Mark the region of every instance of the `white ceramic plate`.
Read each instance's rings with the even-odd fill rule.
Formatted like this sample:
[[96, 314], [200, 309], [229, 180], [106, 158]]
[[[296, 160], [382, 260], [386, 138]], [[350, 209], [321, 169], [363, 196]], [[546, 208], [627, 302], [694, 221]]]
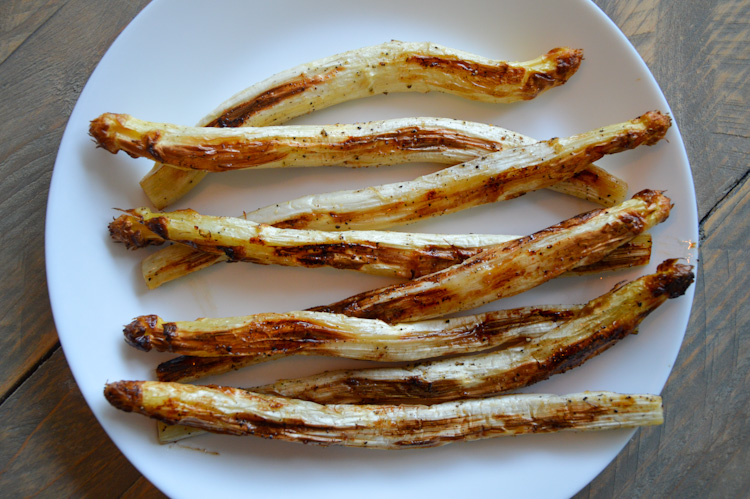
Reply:
[[[152, 163], [96, 149], [87, 134], [88, 121], [104, 112], [120, 112], [155, 121], [193, 124], [235, 92], [286, 68], [329, 55], [390, 40], [432, 41], [497, 59], [528, 60], [558, 45], [584, 48], [584, 66], [565, 86], [550, 91], [534, 101], [511, 105], [487, 105], [438, 94], [380, 96], [331, 108], [296, 121], [300, 123], [352, 122], [414, 115], [450, 117], [494, 123], [541, 139], [562, 136], [633, 118], [650, 109], [670, 110], [649, 70], [614, 24], [589, 1], [529, 1], [521, 2], [380, 0], [368, 3], [327, 0], [258, 2], [162, 0], [151, 4], [120, 34], [91, 77], [72, 114], [59, 151], [50, 193], [46, 236], [49, 289], [60, 339], [78, 384], [99, 421], [129, 460], [162, 491], [176, 497], [258, 496], [291, 497], [386, 497], [390, 494], [441, 497], [564, 497], [576, 493], [609, 463], [632, 435], [632, 431], [528, 436], [451, 445], [435, 449], [392, 452], [307, 446], [259, 439], [206, 435], [174, 445], [158, 446], [152, 420], [112, 409], [101, 396], [105, 382], [123, 379], [153, 379], [153, 368], [169, 355], [138, 353], [124, 343], [120, 329], [135, 316], [153, 312], [171, 320], [299, 309], [340, 299], [353, 293], [385, 284], [388, 280], [345, 271], [296, 269], [237, 264], [218, 266], [149, 292], [139, 277], [140, 254], [110, 242], [105, 225], [118, 214], [112, 209], [148, 205], [137, 183]], [[595, 278], [560, 279], [488, 309], [539, 303], [582, 302], [609, 289], [615, 282], [651, 271], [666, 257], [681, 257], [696, 262], [697, 220], [692, 179], [680, 135], [674, 126], [663, 143], [602, 160], [600, 164], [629, 181], [632, 193], [645, 188], [666, 189], [676, 205], [670, 220], [654, 230], [653, 264], [647, 268]], [[534, 387], [533, 391], [563, 393], [590, 390], [659, 393], [667, 379], [684, 334], [692, 301], [692, 288], [684, 298], [672, 300], [645, 321], [638, 336], [631, 337], [584, 366]], [[191, 207], [205, 213], [233, 215], [304, 194], [412, 178], [435, 167], [414, 165], [365, 170], [329, 169], [243, 172], [213, 176], [174, 208]], [[590, 204], [551, 192], [541, 192], [411, 227], [414, 231], [529, 233], [591, 208]], [[242, 387], [350, 363], [310, 358], [280, 362], [213, 380]], [[71, 218], [76, 222], [75, 244], [70, 244]]]

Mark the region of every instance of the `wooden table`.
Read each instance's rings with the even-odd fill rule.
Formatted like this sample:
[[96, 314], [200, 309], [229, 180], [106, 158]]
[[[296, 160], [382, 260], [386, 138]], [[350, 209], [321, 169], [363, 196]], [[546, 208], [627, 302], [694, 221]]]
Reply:
[[[642, 429], [605, 471], [580, 493], [579, 497], [741, 497], [750, 491], [750, 304], [750, 208], [749, 145], [750, 125], [748, 105], [750, 1], [742, 0], [709, 1], [704, 0], [595, 0], [633, 42], [664, 90], [686, 142], [696, 184], [701, 233], [701, 262], [692, 317], [680, 354], [663, 394], [669, 412], [666, 425]], [[161, 493], [137, 472], [109, 440], [82, 399], [61, 351], [52, 318], [45, 282], [43, 235], [48, 186], [63, 128], [85, 82], [111, 42], [148, 1], [97, 2], [92, 0], [7, 0], [0, 5], [0, 200], [1, 266], [0, 297], [2, 333], [0, 337], [0, 496], [162, 497]]]

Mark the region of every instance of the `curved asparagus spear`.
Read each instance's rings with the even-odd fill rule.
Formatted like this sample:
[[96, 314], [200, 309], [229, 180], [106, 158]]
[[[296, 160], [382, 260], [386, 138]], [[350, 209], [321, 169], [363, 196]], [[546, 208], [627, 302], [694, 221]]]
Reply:
[[299, 379], [279, 381], [253, 390], [323, 403], [435, 403], [469, 397], [480, 397], [525, 387], [577, 366], [607, 349], [635, 330], [643, 319], [668, 299], [682, 296], [694, 279], [691, 266], [679, 264], [673, 259], [660, 264], [656, 273], [639, 278], [587, 303], [574, 318], [563, 322], [553, 329], [522, 344], [496, 351], [469, 356], [419, 363], [403, 367], [388, 367], [330, 372]]
[[558, 138], [515, 147], [493, 153], [408, 181], [369, 187], [361, 189], [305, 196], [291, 201], [275, 204], [247, 213], [247, 219], [286, 228], [312, 228], [324, 230], [380, 229], [413, 222], [515, 197], [539, 189], [545, 188], [580, 171], [587, 165], [608, 154], [614, 154], [643, 145], [653, 145], [661, 140], [671, 125], [671, 118], [657, 111], [652, 111], [627, 122], [610, 125], [566, 138]]
[[377, 318], [390, 323], [422, 320], [471, 309], [501, 298], [515, 295], [556, 277], [578, 265], [591, 263], [600, 259], [612, 250], [666, 219], [671, 207], [670, 200], [659, 192], [646, 190], [637, 194], [630, 200], [611, 208], [596, 210], [575, 217], [501, 247], [492, 247], [449, 268], [406, 282], [361, 293], [327, 306], [316, 307], [311, 310], [339, 313], [354, 317]]
[[[441, 118], [407, 118], [345, 125], [220, 128], [190, 127], [148, 122], [121, 114], [106, 113], [91, 122], [90, 132], [98, 144], [113, 154], [121, 150], [134, 157], [146, 157], [182, 169], [218, 172], [240, 169], [300, 166], [347, 166], [356, 167], [414, 162], [429, 162], [457, 164], [488, 153], [514, 146], [535, 143], [535, 139], [492, 125]], [[548, 188], [608, 206], [623, 201], [627, 190], [625, 182], [592, 164], [573, 176]]]
[[579, 306], [541, 306], [520, 308], [449, 319], [390, 325], [378, 320], [353, 318], [338, 314], [305, 311], [255, 314], [250, 316], [173, 322], [167, 322], [155, 315], [136, 317], [124, 330], [126, 342], [143, 351], [155, 350], [205, 357], [230, 356], [275, 357], [293, 355], [322, 355], [379, 361], [409, 361], [488, 349], [503, 345], [523, 343], [550, 330], [559, 322], [576, 317]]
[[[113, 239], [134, 248], [161, 243], [166, 240], [183, 244], [192, 251], [215, 255], [216, 261], [242, 261], [260, 264], [312, 267], [328, 266], [341, 269], [349, 269], [367, 273], [405, 278], [412, 278], [428, 274], [449, 267], [481, 252], [483, 248], [505, 244], [521, 236], [430, 234], [378, 231], [357, 231], [333, 232], [310, 230], [282, 229], [237, 218], [200, 215], [191, 209], [168, 213], [154, 213], [145, 207], [131, 210], [110, 224], [110, 233]], [[595, 267], [599, 270], [609, 270], [646, 263], [650, 254], [650, 238], [645, 234], [640, 239], [617, 248]], [[579, 273], [592, 272], [591, 266], [575, 269]], [[189, 271], [197, 271], [200, 267], [191, 267]], [[169, 266], [172, 273], [176, 270], [174, 266]], [[150, 272], [143, 272], [148, 279]], [[143, 225], [149, 230], [140, 230]]]
[[[524, 63], [510, 63], [493, 60], [427, 42], [411, 43], [393, 41], [335, 55], [286, 70], [252, 86], [230, 98], [215, 111], [204, 118], [198, 125], [214, 127], [263, 126], [283, 123], [293, 118], [346, 101], [388, 92], [445, 92], [471, 99], [492, 102], [508, 102], [530, 99], [547, 89], [564, 83], [578, 68], [582, 59], [582, 51], [566, 48], [557, 48], [538, 58]], [[158, 163], [140, 183], [149, 198], [160, 210], [180, 198], [200, 182], [205, 173], [181, 170]]]
[[[658, 112], [649, 112], [634, 120], [563, 139], [557, 139], [502, 151], [405, 182], [376, 186], [365, 189], [307, 196], [283, 203], [262, 208], [245, 215], [250, 220], [285, 228], [332, 230], [365, 229], [380, 229], [453, 212], [491, 202], [516, 197], [524, 193], [549, 186], [561, 179], [569, 178], [595, 159], [644, 144], [653, 144], [662, 138], [671, 124], [670, 118]], [[147, 272], [147, 280], [153, 288], [166, 281], [156, 277], [160, 273], [166, 276], [175, 275], [175, 269], [185, 270], [206, 267], [216, 262], [210, 258], [178, 249], [166, 248], [147, 258], [143, 265]], [[137, 232], [147, 234], [149, 230], [143, 226]], [[153, 233], [143, 237], [154, 238]]]
[[588, 392], [563, 396], [527, 394], [501, 396], [480, 400], [468, 400], [428, 406], [392, 405], [322, 405], [311, 402], [257, 393], [230, 387], [208, 387], [162, 382], [136, 381], [121, 381], [105, 385], [104, 395], [114, 407], [129, 412], [136, 412], [170, 424], [183, 424], [217, 433], [254, 436], [323, 445], [340, 445], [384, 449], [396, 449], [432, 447], [454, 442], [528, 433], [614, 429], [663, 423], [663, 412], [660, 397], [651, 395], [627, 395], [608, 392]]

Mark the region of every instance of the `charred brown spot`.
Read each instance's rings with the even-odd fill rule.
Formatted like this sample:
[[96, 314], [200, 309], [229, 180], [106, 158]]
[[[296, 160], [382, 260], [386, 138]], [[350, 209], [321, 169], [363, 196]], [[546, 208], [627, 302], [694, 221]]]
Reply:
[[158, 322], [158, 316], [154, 315], [144, 315], [136, 318], [129, 324], [124, 327], [123, 332], [127, 343], [136, 348], [143, 351], [150, 351], [152, 347], [152, 333]]
[[565, 83], [578, 69], [583, 59], [583, 51], [579, 50], [563, 48], [557, 48], [548, 52], [546, 56], [555, 61], [555, 68], [549, 71], [531, 71], [525, 84], [525, 89], [527, 96], [527, 100], [533, 98], [545, 90]]
[[[473, 248], [456, 248], [428, 246], [422, 249], [406, 249], [374, 244], [350, 243], [340, 243], [338, 244], [304, 245], [289, 247], [280, 247], [275, 249], [274, 253], [278, 258], [291, 259], [306, 267], [330, 266], [335, 268], [357, 270], [374, 263], [393, 266], [404, 270], [402, 277], [415, 277], [429, 274], [456, 264], [482, 250]], [[244, 251], [235, 248], [232, 252], [232, 259], [245, 259]]]
[[160, 148], [160, 157], [154, 159], [180, 167], [215, 172], [231, 171], [236, 169], [249, 168], [282, 160], [289, 154], [288, 150], [278, 147], [275, 140], [261, 140], [247, 141], [240, 139], [232, 140], [220, 139], [206, 142], [199, 145], [181, 144], [173, 146], [165, 146]]
[[637, 120], [641, 121], [646, 125], [647, 131], [647, 139], [644, 143], [648, 145], [653, 145], [664, 137], [667, 131], [671, 126], [671, 117], [660, 112], [656, 111], [651, 111], [639, 117]]
[[325, 82], [334, 76], [340, 69], [334, 68], [325, 73], [318, 75], [308, 76], [301, 74], [297, 77], [264, 92], [251, 100], [239, 104], [225, 111], [206, 126], [215, 127], [238, 127], [243, 125], [247, 119], [261, 111], [272, 107], [282, 102], [306, 91], [315, 86]]
[[102, 148], [113, 154], [118, 152], [119, 148], [117, 143], [110, 131], [116, 116], [109, 113], [105, 113], [90, 122], [89, 132], [90, 136], [94, 139], [98, 147]]
[[172, 343], [178, 336], [178, 329], [176, 323], [164, 323], [162, 327], [163, 335], [164, 339], [166, 343]]
[[157, 351], [167, 351], [189, 355], [226, 356], [263, 356], [279, 354], [290, 354], [304, 350], [315, 350], [339, 341], [352, 339], [347, 333], [314, 322], [291, 318], [278, 318], [280, 319], [257, 320], [233, 329], [189, 332], [181, 331], [175, 323], [166, 323], [152, 332], [150, 342]]
[[384, 133], [354, 137], [350, 137], [343, 141], [335, 143], [335, 147], [339, 150], [357, 151], [363, 153], [373, 153], [377, 152], [386, 153], [392, 151], [433, 151], [475, 149], [487, 151], [496, 151], [502, 148], [496, 141], [467, 136], [458, 132], [441, 129], [431, 130], [418, 127], [408, 127]]
[[163, 162], [164, 158], [160, 152], [159, 144], [162, 134], [162, 132], [158, 130], [152, 130], [144, 134], [142, 141], [143, 143], [143, 148], [146, 152], [150, 158], [156, 161]]
[[159, 272], [161, 274], [169, 274], [184, 269], [188, 273], [194, 269], [199, 269], [217, 262], [217, 258], [221, 258], [214, 254], [194, 251], [184, 256], [178, 260], [172, 260], [166, 265], [160, 267]]
[[378, 380], [362, 377], [352, 376], [340, 381], [340, 388], [327, 385], [308, 387], [303, 393], [270, 390], [267, 392], [283, 396], [291, 396], [320, 403], [384, 404], [404, 402], [404, 400], [423, 401], [439, 401], [448, 394], [455, 393], [461, 389], [461, 385], [455, 380], [447, 379], [427, 381], [417, 376], [413, 376], [407, 379], [390, 380], [386, 379]]
[[[325, 306], [310, 308], [309, 311], [323, 311], [331, 313], [340, 313], [352, 317], [378, 319], [388, 323], [394, 323], [407, 320], [412, 315], [421, 311], [428, 310], [447, 300], [454, 296], [454, 292], [439, 287], [405, 295], [391, 292], [399, 287], [410, 286], [408, 282], [386, 288], [364, 292], [341, 301]], [[382, 295], [393, 294], [394, 298], [378, 298]], [[415, 283], [420, 280], [417, 279], [411, 283]]]
[[683, 295], [694, 281], [694, 274], [692, 270], [692, 266], [680, 264], [675, 260], [667, 260], [658, 266], [658, 273], [652, 276], [654, 283], [652, 288], [652, 292], [655, 297], [665, 295], [672, 299]]
[[407, 58], [406, 62], [419, 65], [428, 70], [434, 69], [446, 73], [459, 75], [459, 77], [475, 86], [485, 87], [488, 93], [492, 93], [494, 87], [523, 84], [521, 91], [524, 99], [531, 99], [546, 89], [563, 84], [578, 70], [583, 57], [583, 51], [564, 48], [552, 49], [545, 57], [554, 62], [554, 67], [547, 71], [532, 71], [522, 67], [514, 66], [504, 62], [495, 64], [483, 64], [458, 58], [454, 56], [435, 56], [415, 55]]
[[110, 237], [116, 242], [123, 243], [129, 249], [135, 249], [145, 247], [151, 245], [159, 245], [164, 243], [164, 239], [155, 234], [131, 215], [122, 215], [112, 221], [108, 226]]
[[167, 218], [162, 216], [157, 216], [146, 220], [143, 222], [146, 227], [160, 237], [164, 239], [169, 239], [168, 234], [169, 236], [169, 222]]
[[220, 374], [234, 370], [241, 364], [243, 364], [243, 359], [239, 359], [234, 357], [204, 357], [180, 356], [161, 363], [157, 367], [156, 372], [158, 381], [188, 381], [212, 374]]
[[523, 80], [525, 69], [519, 67], [515, 67], [503, 62], [495, 65], [487, 65], [461, 59], [454, 56], [435, 56], [413, 55], [406, 60], [407, 63], [417, 64], [427, 69], [432, 69], [447, 73], [459, 74], [463, 78], [482, 86], [493, 86], [517, 84]]
[[131, 412], [138, 409], [141, 403], [142, 397], [142, 391], [139, 383], [132, 381], [118, 381], [120, 382], [109, 383], [105, 385], [104, 394], [105, 398], [116, 408], [127, 412]]

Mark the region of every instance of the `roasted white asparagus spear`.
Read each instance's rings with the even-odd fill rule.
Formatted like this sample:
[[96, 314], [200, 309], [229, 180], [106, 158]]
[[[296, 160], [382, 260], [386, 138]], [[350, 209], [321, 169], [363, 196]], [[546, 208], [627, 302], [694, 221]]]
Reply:
[[249, 220], [290, 228], [312, 228], [326, 230], [379, 229], [405, 224], [511, 198], [552, 185], [575, 174], [589, 164], [605, 155], [633, 149], [641, 145], [653, 145], [661, 140], [671, 125], [671, 118], [657, 111], [652, 111], [630, 121], [610, 125], [566, 138], [557, 138], [502, 150], [407, 181], [368, 187], [363, 189], [311, 195], [265, 207], [246, 214]]
[[661, 398], [654, 395], [629, 395], [606, 392], [587, 392], [562, 396], [535, 394], [506, 395], [477, 400], [466, 400], [433, 405], [323, 405], [307, 401], [257, 393], [230, 387], [208, 387], [156, 381], [119, 381], [105, 385], [104, 395], [113, 406], [126, 412], [136, 412], [169, 424], [182, 424], [216, 433], [254, 436], [322, 445], [339, 445], [383, 449], [398, 449], [432, 447], [454, 442], [520, 434], [613, 429], [662, 424], [663, 416]]
[[[531, 99], [546, 89], [563, 84], [578, 69], [583, 55], [581, 50], [557, 48], [533, 60], [517, 63], [497, 61], [427, 42], [413, 43], [392, 41], [382, 44], [342, 53], [288, 69], [250, 87], [232, 97], [199, 122], [198, 126], [219, 127], [261, 126], [282, 124], [296, 117], [343, 102], [388, 92], [445, 92], [471, 99], [492, 102], [508, 102]], [[140, 183], [149, 198], [160, 210], [180, 198], [200, 182], [206, 172], [185, 171], [158, 163]]]
[[[453, 397], [464, 393], [485, 394], [504, 391], [537, 381], [544, 369], [530, 370], [526, 364], [530, 361], [542, 363], [543, 351], [549, 354], [551, 345], [559, 350], [558, 362], [564, 361], [563, 348], [567, 342], [567, 355], [590, 356], [635, 330], [640, 320], [667, 299], [681, 295], [694, 279], [690, 267], [668, 260], [660, 265], [656, 274], [648, 275], [592, 300], [584, 306], [560, 308], [553, 314], [545, 305], [543, 315], [534, 314], [534, 307], [493, 312], [455, 319], [426, 321], [397, 325], [410, 331], [421, 330], [426, 325], [441, 328], [433, 331], [435, 338], [444, 332], [446, 341], [456, 342], [456, 325], [465, 328], [466, 337], [460, 337], [460, 345], [443, 345], [445, 349], [459, 347], [465, 352], [487, 340], [487, 348], [517, 347], [522, 351], [496, 352], [489, 354], [395, 368], [391, 367], [333, 372], [267, 386], [261, 390], [323, 402], [362, 403], [384, 400]], [[165, 323], [155, 316], [142, 316], [127, 327], [124, 334], [134, 336], [128, 341], [144, 349], [158, 342], [164, 346], [160, 350], [178, 351], [186, 344], [195, 349], [202, 348], [194, 344], [205, 342], [204, 349], [221, 353], [221, 341], [227, 346], [242, 342], [237, 338], [253, 338], [255, 332], [249, 319], [241, 327], [229, 328], [230, 323], [209, 320], [180, 323]], [[189, 381], [226, 372], [286, 355], [279, 339], [278, 351], [267, 349], [248, 356], [207, 357], [183, 356], [161, 363], [157, 369], [158, 380], [167, 381]], [[317, 337], [311, 332], [310, 347], [302, 341], [294, 341], [304, 333], [297, 332], [285, 347], [295, 353], [308, 349], [310, 353], [330, 355], [349, 347], [348, 341], [359, 343], [353, 334], [340, 345], [328, 335]], [[366, 344], [370, 336], [366, 331], [355, 350], [360, 357], [372, 360], [405, 360], [389, 358], [390, 352]], [[486, 338], [485, 321], [495, 322], [500, 316], [499, 328]], [[596, 338], [599, 343], [584, 341], [596, 331], [601, 328]], [[262, 324], [257, 334], [264, 338], [268, 324]], [[443, 384], [456, 390], [451, 395], [447, 389], [439, 389]], [[611, 327], [614, 322], [622, 326], [620, 331]], [[362, 355], [362, 349], [370, 349], [369, 356]], [[516, 375], [519, 369], [525, 373], [523, 377]], [[434, 357], [441, 353], [428, 353]]]
[[[242, 261], [260, 264], [312, 267], [328, 266], [341, 269], [349, 269], [367, 273], [405, 278], [414, 278], [449, 267], [479, 253], [485, 248], [509, 243], [521, 236], [465, 234], [467, 235], [410, 233], [386, 231], [356, 231], [334, 232], [313, 230], [283, 229], [238, 218], [201, 215], [192, 210], [181, 210], [169, 213], [155, 213], [147, 208], [132, 209], [109, 225], [111, 238], [133, 248], [170, 241], [182, 244], [194, 251], [215, 255], [215, 261]], [[650, 237], [643, 233], [639, 238], [616, 249], [597, 264], [575, 269], [576, 273], [584, 273], [615, 269], [648, 263], [650, 253]], [[194, 272], [204, 266], [191, 266], [185, 269]], [[169, 265], [171, 273], [177, 270], [174, 265]]]
[[536, 140], [494, 125], [435, 117], [417, 117], [348, 124], [223, 128], [191, 127], [145, 121], [126, 114], [104, 113], [90, 123], [90, 133], [98, 145], [112, 153], [123, 151], [133, 157], [144, 157], [180, 168], [218, 172], [246, 169], [292, 167], [335, 166], [364, 167], [416, 162], [432, 162], [444, 164], [457, 164], [513, 146], [533, 144]]
[[682, 296], [693, 281], [692, 267], [669, 260], [660, 265], [657, 272], [635, 280], [589, 302], [571, 319], [560, 323], [546, 333], [530, 338], [527, 342], [490, 352], [420, 363], [402, 367], [383, 367], [331, 372], [293, 380], [283, 380], [253, 390], [323, 403], [435, 403], [463, 398], [485, 396], [525, 387], [575, 367], [604, 351], [635, 330], [643, 319], [668, 299]]
[[[364, 123], [311, 126], [244, 127], [236, 128], [186, 127], [171, 124], [147, 122], [123, 114], [105, 113], [91, 122], [89, 131], [99, 146], [113, 153], [122, 150], [134, 157], [145, 157], [180, 168], [214, 172], [221, 172], [239, 169], [303, 166], [345, 166], [356, 167], [417, 162], [432, 162], [453, 165], [505, 148], [534, 143], [534, 139], [493, 125], [442, 118], [421, 117], [396, 119]], [[554, 190], [609, 206], [625, 200], [627, 183], [591, 164], [573, 177], [548, 187]]]
[[[260, 209], [245, 215], [247, 219], [284, 228], [332, 230], [364, 229], [382, 229], [513, 197], [554, 184], [558, 180], [569, 178], [587, 164], [603, 155], [633, 148], [641, 144], [653, 144], [662, 138], [671, 124], [669, 117], [657, 112], [649, 112], [634, 120], [563, 139], [557, 139], [502, 151], [406, 182], [376, 186], [365, 189], [308, 196]], [[155, 287], [179, 275], [182, 270], [208, 267], [217, 260], [181, 249], [165, 248], [147, 258], [143, 263], [144, 276], [151, 287]], [[147, 239], [159, 238], [144, 227], [138, 227], [132, 231]]]
[[523, 343], [550, 330], [558, 323], [576, 316], [580, 306], [540, 306], [513, 309], [455, 318], [391, 325], [375, 319], [362, 319], [321, 312], [300, 311], [284, 313], [264, 313], [241, 317], [200, 319], [193, 321], [168, 322], [155, 315], [137, 317], [123, 329], [128, 344], [145, 351], [154, 350], [206, 357], [229, 356], [258, 356], [263, 358], [303, 354], [333, 356], [378, 361], [401, 361], [418, 360], [452, 354], [465, 353], [511, 344]]
[[[546, 324], [548, 331], [525, 337], [508, 336], [500, 348], [486, 353], [418, 363], [401, 367], [368, 368], [327, 372], [303, 378], [280, 381], [252, 389], [257, 392], [279, 395], [322, 403], [370, 404], [381, 403], [433, 404], [470, 397], [483, 397], [524, 387], [575, 367], [612, 346], [626, 335], [633, 333], [644, 318], [669, 298], [681, 297], [693, 281], [692, 267], [669, 260], [662, 263], [655, 273], [624, 284], [576, 309], [572, 318]], [[195, 369], [200, 367], [205, 358], [197, 359], [191, 368], [186, 361], [191, 357], [181, 357], [182, 370], [177, 370], [178, 363], [170, 362], [161, 364], [157, 372], [161, 381], [197, 378]], [[159, 437], [162, 442], [178, 440], [192, 435], [195, 431], [185, 427], [159, 425]], [[220, 359], [207, 359], [206, 368], [218, 366], [209, 362]], [[225, 358], [229, 366], [237, 359]]]
[[326, 306], [316, 307], [311, 310], [341, 313], [354, 317], [377, 318], [390, 323], [422, 320], [471, 309], [501, 298], [515, 295], [545, 282], [579, 265], [598, 261], [609, 252], [666, 219], [672, 206], [670, 200], [660, 192], [645, 190], [635, 195], [632, 199], [611, 208], [595, 210], [575, 217], [505, 245], [488, 248], [477, 255], [446, 269], [405, 282], [368, 291]]

